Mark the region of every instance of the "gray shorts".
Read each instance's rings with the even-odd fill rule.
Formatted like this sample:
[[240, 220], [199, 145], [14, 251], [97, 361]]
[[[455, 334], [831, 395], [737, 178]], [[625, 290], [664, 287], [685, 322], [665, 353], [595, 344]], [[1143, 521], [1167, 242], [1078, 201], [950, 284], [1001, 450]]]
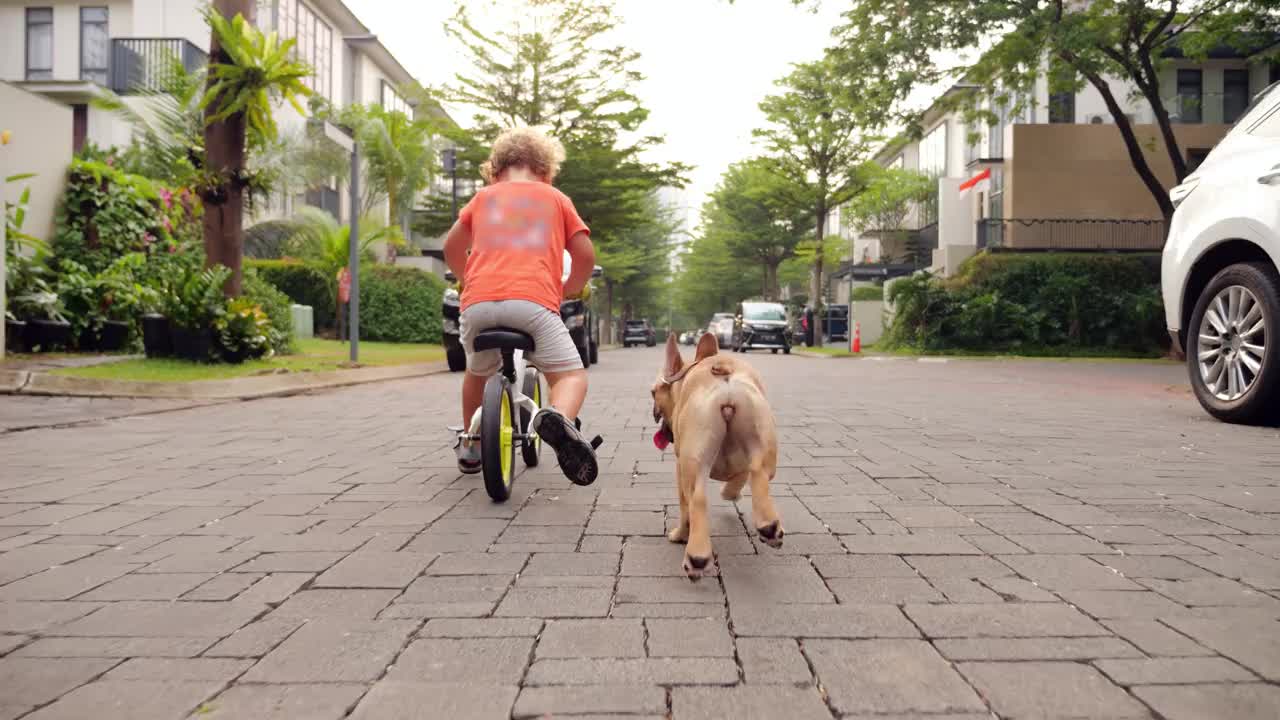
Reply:
[[560, 316], [544, 307], [524, 299], [477, 303], [466, 308], [460, 315], [460, 341], [466, 353], [467, 371], [474, 375], [487, 377], [496, 373], [501, 368], [501, 353], [497, 350], [473, 351], [474, 339], [481, 331], [497, 327], [504, 327], [525, 332], [533, 338], [535, 351], [527, 355], [529, 362], [545, 373], [560, 373], [584, 368], [580, 354]]

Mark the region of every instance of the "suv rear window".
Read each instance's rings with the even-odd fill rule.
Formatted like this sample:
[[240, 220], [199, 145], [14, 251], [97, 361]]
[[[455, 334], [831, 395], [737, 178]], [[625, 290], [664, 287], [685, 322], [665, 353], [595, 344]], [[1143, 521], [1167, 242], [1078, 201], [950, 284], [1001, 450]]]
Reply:
[[626, 326], [633, 329], [644, 329], [645, 325], [644, 321], [627, 321]]

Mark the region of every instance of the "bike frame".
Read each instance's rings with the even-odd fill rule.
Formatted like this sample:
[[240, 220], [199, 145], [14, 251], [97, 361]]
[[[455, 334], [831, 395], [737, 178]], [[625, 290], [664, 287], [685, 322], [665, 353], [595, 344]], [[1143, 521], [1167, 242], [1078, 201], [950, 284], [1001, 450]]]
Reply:
[[[515, 381], [509, 381], [510, 387], [518, 417], [518, 411], [522, 409], [527, 410], [531, 419], [541, 409], [533, 399], [522, 394], [521, 381], [525, 374], [527, 363], [521, 350], [514, 350], [513, 355], [515, 374]], [[463, 439], [469, 441], [476, 441], [480, 439], [480, 432], [483, 404], [475, 412], [465, 433], [459, 433]], [[523, 440], [528, 436], [528, 428], [520, 427], [514, 439]]]

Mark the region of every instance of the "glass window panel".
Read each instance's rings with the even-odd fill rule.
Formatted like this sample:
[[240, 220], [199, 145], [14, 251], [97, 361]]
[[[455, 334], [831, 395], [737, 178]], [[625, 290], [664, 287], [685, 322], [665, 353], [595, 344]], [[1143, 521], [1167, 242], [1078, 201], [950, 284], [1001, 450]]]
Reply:
[[1177, 88], [1179, 115], [1181, 123], [1202, 123], [1203, 87], [1203, 72], [1198, 69], [1178, 69], [1177, 74]]
[[1224, 76], [1223, 119], [1225, 123], [1234, 123], [1243, 114], [1249, 103], [1249, 71], [1244, 69], [1226, 69]]
[[51, 8], [27, 8], [26, 13], [26, 52], [27, 80], [45, 80], [52, 79], [53, 56], [53, 13]]

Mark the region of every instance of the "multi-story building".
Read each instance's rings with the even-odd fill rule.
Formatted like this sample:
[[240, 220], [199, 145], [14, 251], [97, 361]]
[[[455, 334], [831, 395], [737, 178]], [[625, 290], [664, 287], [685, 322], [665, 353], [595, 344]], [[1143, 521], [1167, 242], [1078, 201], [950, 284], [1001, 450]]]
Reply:
[[[919, 140], [900, 135], [884, 145], [874, 160], [883, 166], [921, 171], [937, 180], [936, 199], [912, 210], [903, 228], [841, 228], [849, 243], [848, 262], [835, 275], [846, 282], [906, 273], [923, 264], [948, 275], [979, 248], [1156, 250], [1162, 246], [1164, 230], [1161, 211], [1132, 167], [1125, 145], [1099, 92], [1089, 84], [1076, 93], [1051, 94], [1043, 74], [1017, 114], [992, 105], [999, 122], [974, 128], [946, 101], [951, 94], [973, 91], [962, 83], [949, 89], [923, 115]], [[1171, 56], [1161, 78], [1161, 97], [1172, 116], [1175, 134], [1189, 167], [1194, 168], [1243, 112], [1253, 96], [1280, 79], [1280, 66], [1257, 56], [1224, 49], [1199, 62]], [[1112, 77], [1109, 84], [1131, 122], [1154, 172], [1167, 188], [1173, 184], [1174, 174], [1151, 109], [1128, 82]], [[913, 250], [927, 250], [925, 263], [913, 262]]]
[[[132, 129], [112, 113], [93, 107], [92, 100], [110, 89], [132, 103], [146, 103], [138, 90], [159, 88], [165, 69], [177, 58], [190, 70], [207, 64], [210, 32], [201, 14], [206, 3], [195, 0], [0, 0], [0, 126], [18, 130], [5, 173], [35, 172], [29, 230], [47, 235], [64, 173], [73, 152], [91, 142], [105, 148], [130, 142]], [[443, 111], [439, 108], [415, 108], [399, 90], [415, 79], [341, 0], [257, 0], [254, 20], [259, 27], [296, 40], [295, 54], [314, 69], [306, 84], [318, 96], [339, 107], [354, 103], [376, 104], [410, 113]], [[294, 196], [281, 196], [259, 208], [257, 219], [285, 216], [302, 204], [325, 208], [341, 219], [349, 214], [346, 192], [339, 192], [345, 178], [337, 178]], [[298, 132], [306, 121], [287, 103], [275, 112], [282, 133]], [[68, 115], [70, 123], [53, 120], [38, 125], [33, 118]], [[385, 203], [375, 211], [392, 223]]]

